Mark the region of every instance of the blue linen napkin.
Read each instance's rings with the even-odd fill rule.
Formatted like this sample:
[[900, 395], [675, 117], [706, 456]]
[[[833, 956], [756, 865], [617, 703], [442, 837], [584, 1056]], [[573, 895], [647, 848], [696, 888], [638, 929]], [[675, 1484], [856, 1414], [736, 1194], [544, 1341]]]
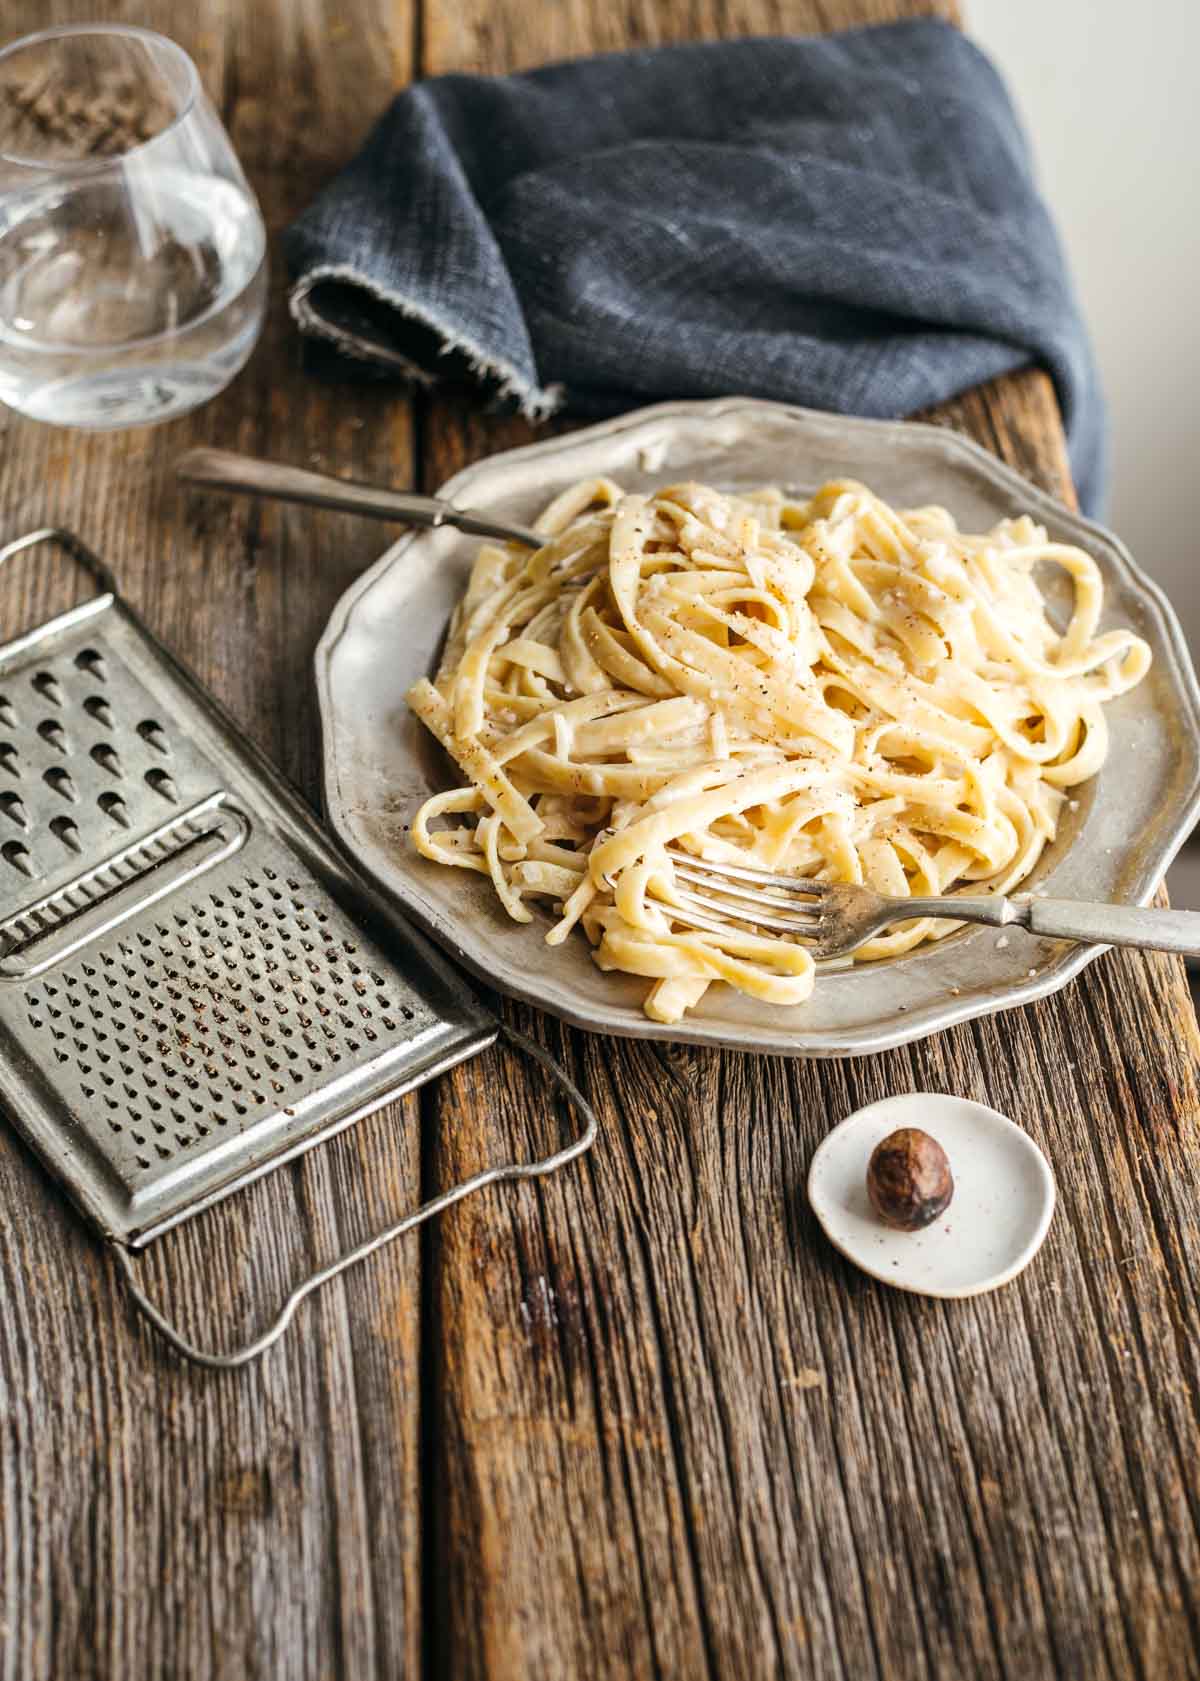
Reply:
[[874, 417], [901, 417], [1033, 361], [1050, 370], [1063, 410], [1082, 505], [1094, 511], [1102, 499], [1106, 422], [1096, 372], [1053, 225], [1033, 183], [1030, 153], [1002, 83], [984, 55], [953, 26], [926, 19], [818, 38], [757, 38], [610, 54], [502, 77], [445, 76], [414, 85], [395, 98], [357, 156], [287, 231], [292, 311], [301, 329], [374, 368], [426, 383], [465, 378], [536, 419], [560, 409], [597, 416], [668, 398], [748, 394]]

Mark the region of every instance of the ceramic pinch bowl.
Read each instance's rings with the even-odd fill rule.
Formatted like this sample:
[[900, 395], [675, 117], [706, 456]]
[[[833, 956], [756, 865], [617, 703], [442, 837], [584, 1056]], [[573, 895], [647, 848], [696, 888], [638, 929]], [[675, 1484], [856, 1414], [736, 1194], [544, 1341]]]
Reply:
[[[1046, 1236], [1056, 1203], [1055, 1180], [1045, 1156], [1029, 1135], [996, 1110], [961, 1097], [917, 1092], [886, 1098], [854, 1112], [831, 1131], [814, 1154], [808, 1177], [808, 1197], [816, 1217], [833, 1246], [866, 1273], [896, 1288], [937, 1297], [963, 1298], [993, 1290], [1015, 1278], [1034, 1257]], [[940, 1143], [950, 1162], [955, 1191], [946, 1211], [928, 1226], [915, 1232], [892, 1230], [877, 1216], [867, 1196], [866, 1177], [871, 1154], [879, 1142], [899, 1127], [919, 1127]]]

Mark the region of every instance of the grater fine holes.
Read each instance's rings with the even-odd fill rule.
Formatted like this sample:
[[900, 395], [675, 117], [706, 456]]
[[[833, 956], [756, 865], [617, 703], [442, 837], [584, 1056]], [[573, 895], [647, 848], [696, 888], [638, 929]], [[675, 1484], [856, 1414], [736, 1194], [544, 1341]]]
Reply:
[[86, 698], [83, 703], [84, 709], [88, 715], [106, 729], [112, 729], [114, 724], [114, 715], [108, 701], [103, 696], [93, 695]]
[[[414, 1016], [385, 975], [369, 965], [379, 960], [368, 940], [356, 946], [356, 931], [334, 903], [314, 904], [315, 883], [285, 872], [258, 869], [231, 884], [227, 877], [205, 885], [194, 903], [180, 895], [149, 919], [65, 965], [54, 977], [62, 1023], [56, 1026], [45, 985], [27, 993], [30, 1031], [67, 1064], [81, 1114], [93, 1103], [104, 1150], [133, 1187], [151, 1185], [185, 1158], [199, 1158], [242, 1135], [248, 1144], [260, 1127], [309, 1112], [308, 1100], [356, 1058], [376, 1060], [385, 1043], [402, 1037]], [[133, 827], [147, 808], [136, 803], [151, 782], [144, 763], [126, 766], [127, 783], [97, 802], [109, 817], [124, 793]], [[87, 840], [87, 821], [61, 811], [46, 827], [61, 846], [72, 824]], [[7, 825], [6, 802], [0, 801], [0, 834]], [[114, 685], [113, 710], [122, 712], [120, 693]], [[80, 789], [97, 798], [79, 770]], [[68, 1013], [73, 1033], [63, 1034]]]
[[90, 751], [90, 755], [94, 762], [115, 778], [120, 779], [123, 775], [123, 766], [119, 755], [111, 743], [101, 742], [93, 746]]
[[9, 865], [27, 877], [33, 877], [36, 872], [36, 866], [29, 850], [23, 843], [15, 840], [8, 840], [0, 849], [0, 853]]
[[14, 777], [19, 779], [20, 773], [17, 750], [11, 742], [0, 741], [0, 770]]
[[46, 700], [57, 706], [62, 706], [64, 702], [64, 694], [60, 684], [52, 672], [44, 670], [35, 674], [31, 680], [33, 688]]
[[0, 695], [0, 725], [7, 728], [15, 727], [18, 721], [16, 710], [6, 695]]
[[[131, 827], [131, 819], [125, 803], [119, 795], [111, 790], [99, 795], [97, 803], [100, 809], [109, 819], [125, 828]], [[139, 934], [139, 939], [147, 946], [151, 943], [145, 936]]]
[[28, 829], [29, 825], [28, 815], [19, 795], [9, 789], [0, 793], [0, 813], [22, 829]]
[[78, 854], [83, 850], [78, 825], [69, 817], [62, 815], [52, 819], [49, 826], [51, 831], [60, 842], [71, 851]]
[[79, 793], [68, 771], [62, 766], [52, 766], [44, 772], [43, 779], [48, 787], [55, 793], [64, 799], [73, 803], [78, 801]]
[[168, 773], [160, 768], [154, 768], [145, 773], [145, 782], [152, 791], [170, 803], [177, 804], [180, 798], [178, 787]]
[[153, 719], [147, 719], [138, 724], [137, 731], [140, 737], [155, 751], [165, 755], [169, 754], [170, 746], [165, 732], [161, 724]]
[[74, 662], [77, 668], [103, 682], [107, 680], [107, 667], [103, 657], [96, 648], [86, 648], [77, 654]]
[[61, 722], [53, 718], [42, 720], [37, 727], [37, 734], [55, 750], [65, 755], [68, 750], [69, 744], [65, 729]]

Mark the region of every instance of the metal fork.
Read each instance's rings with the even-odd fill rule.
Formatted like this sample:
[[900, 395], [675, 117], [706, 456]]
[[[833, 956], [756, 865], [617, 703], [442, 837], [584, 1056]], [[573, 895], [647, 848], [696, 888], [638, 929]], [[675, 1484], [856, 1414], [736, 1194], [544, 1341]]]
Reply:
[[270, 462], [215, 448], [194, 448], [175, 462], [176, 476], [197, 488], [252, 495], [343, 511], [425, 527], [451, 526], [469, 534], [511, 540], [537, 550], [547, 539], [534, 530], [431, 497], [335, 477], [280, 463]]
[[1093, 944], [1130, 946], [1200, 956], [1200, 913], [1055, 899], [1027, 893], [1009, 898], [998, 894], [892, 897], [861, 886], [801, 879], [742, 865], [699, 860], [679, 847], [667, 848], [681, 905], [672, 905], [670, 916], [687, 926], [727, 932], [732, 921], [769, 934], [787, 934], [806, 944], [819, 962], [852, 952], [891, 924], [927, 916], [1006, 927], [1021, 927], [1035, 934]]

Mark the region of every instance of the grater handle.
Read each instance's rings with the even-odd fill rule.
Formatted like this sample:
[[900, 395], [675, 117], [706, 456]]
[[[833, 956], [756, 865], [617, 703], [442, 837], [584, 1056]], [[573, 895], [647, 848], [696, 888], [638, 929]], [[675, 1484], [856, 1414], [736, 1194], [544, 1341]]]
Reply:
[[137, 1282], [135, 1265], [126, 1249], [117, 1243], [112, 1246], [136, 1307], [179, 1354], [195, 1363], [216, 1370], [235, 1370], [260, 1356], [282, 1336], [302, 1301], [317, 1289], [430, 1218], [486, 1186], [497, 1183], [529, 1180], [546, 1175], [582, 1156], [596, 1140], [599, 1117], [559, 1062], [537, 1043], [506, 1023], [499, 1023], [499, 1034], [513, 1047], [543, 1066], [585, 1124], [583, 1130], [570, 1144], [550, 1155], [527, 1164], [508, 1163], [489, 1168], [459, 1183], [302, 1281], [288, 1296], [279, 1314], [264, 1333], [241, 1347], [225, 1354], [201, 1349], [183, 1336], [150, 1300]]
[[0, 547], [0, 565], [19, 553], [45, 542], [53, 542], [65, 549], [82, 569], [89, 573], [98, 586], [101, 593], [116, 596], [118, 592], [115, 580], [105, 563], [77, 535], [65, 528], [48, 526], [28, 532]]

